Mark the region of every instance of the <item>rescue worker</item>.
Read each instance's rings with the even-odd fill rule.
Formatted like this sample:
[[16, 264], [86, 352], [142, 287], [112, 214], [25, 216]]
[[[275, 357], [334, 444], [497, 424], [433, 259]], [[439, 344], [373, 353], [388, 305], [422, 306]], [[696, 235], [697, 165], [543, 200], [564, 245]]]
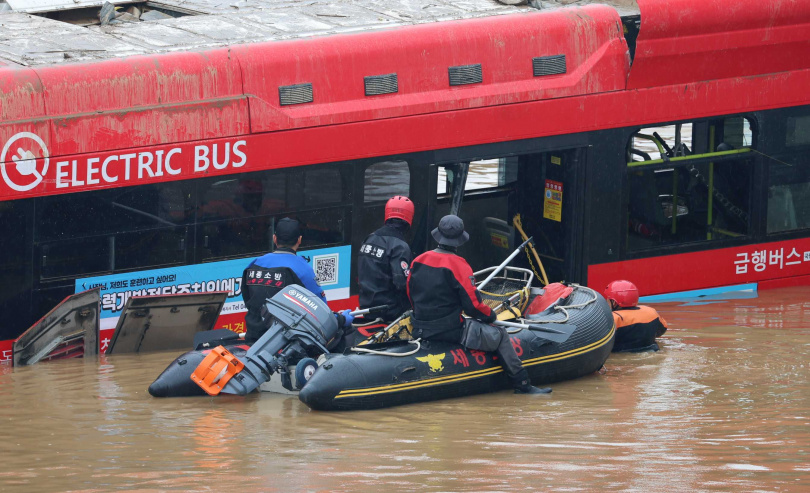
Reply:
[[659, 348], [655, 340], [667, 331], [667, 323], [654, 308], [638, 304], [639, 295], [637, 287], [631, 281], [617, 280], [608, 284], [603, 295], [610, 303], [616, 327], [616, 334], [613, 352], [635, 352], [649, 350], [657, 351]]
[[359, 305], [361, 309], [385, 305], [389, 308], [379, 315], [386, 324], [391, 323], [411, 307], [407, 294], [407, 280], [413, 253], [404, 238], [412, 224], [414, 213], [414, 204], [409, 198], [402, 196], [393, 196], [385, 205], [384, 225], [368, 236], [360, 248], [358, 259]]
[[[265, 301], [289, 285], [299, 284], [326, 302], [325, 293], [317, 282], [311, 266], [302, 258], [295, 255], [302, 241], [300, 225], [296, 219], [284, 218], [277, 222], [273, 239], [276, 250], [254, 260], [243, 272], [242, 293], [247, 310], [245, 318], [247, 332], [245, 338], [246, 342], [254, 342], [266, 332], [267, 328], [263, 320], [262, 311]], [[350, 309], [336, 314], [340, 327], [350, 327], [353, 317], [349, 314]]]
[[[474, 283], [475, 279], [470, 265], [461, 257], [456, 254], [456, 249], [469, 239], [468, 233], [464, 231], [463, 221], [455, 215], [448, 215], [443, 217], [431, 234], [438, 243], [438, 248], [421, 254], [413, 261], [408, 282], [408, 294], [413, 307], [412, 325], [414, 338], [460, 343], [471, 350], [494, 351], [513, 385], [515, 393], [536, 394], [552, 392], [550, 388], [539, 389], [531, 385], [529, 377], [514, 349], [506, 329], [489, 324], [497, 319], [496, 315], [487, 305], [483, 304], [481, 296]], [[465, 320], [462, 316], [462, 311], [472, 318]]]

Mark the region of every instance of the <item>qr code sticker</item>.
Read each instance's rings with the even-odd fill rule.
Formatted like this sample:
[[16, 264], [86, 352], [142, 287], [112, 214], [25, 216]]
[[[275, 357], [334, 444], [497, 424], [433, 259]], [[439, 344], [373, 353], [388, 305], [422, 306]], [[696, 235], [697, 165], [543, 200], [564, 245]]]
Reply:
[[339, 254], [334, 254], [322, 255], [313, 257], [313, 262], [316, 280], [320, 286], [338, 284], [338, 264]]

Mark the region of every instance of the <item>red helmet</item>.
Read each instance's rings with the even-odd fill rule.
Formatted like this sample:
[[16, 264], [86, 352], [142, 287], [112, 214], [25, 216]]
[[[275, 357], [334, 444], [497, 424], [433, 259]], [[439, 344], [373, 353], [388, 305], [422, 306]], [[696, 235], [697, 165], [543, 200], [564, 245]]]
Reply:
[[409, 198], [402, 196], [395, 196], [387, 201], [385, 208], [385, 220], [396, 218], [402, 219], [411, 226], [414, 214], [414, 204]]
[[632, 282], [624, 280], [617, 280], [608, 284], [604, 292], [604, 296], [607, 300], [615, 302], [619, 307], [626, 308], [633, 307], [637, 305], [639, 299], [639, 295], [637, 287]]

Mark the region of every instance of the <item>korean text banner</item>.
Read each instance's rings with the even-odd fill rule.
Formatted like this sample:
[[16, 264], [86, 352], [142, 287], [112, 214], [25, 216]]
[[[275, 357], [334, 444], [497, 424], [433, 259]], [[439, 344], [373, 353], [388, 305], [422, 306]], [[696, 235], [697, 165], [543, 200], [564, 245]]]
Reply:
[[[228, 297], [222, 313], [245, 311], [242, 295], [242, 273], [254, 258], [246, 258], [207, 263], [84, 278], [75, 280], [75, 291], [79, 292], [96, 287], [101, 288], [101, 319], [118, 318], [125, 305], [128, 298], [132, 296], [150, 296], [220, 291], [228, 291]], [[346, 246], [300, 251], [299, 256], [304, 257], [312, 266], [319, 284], [324, 288], [328, 301], [349, 297], [350, 264], [351, 246]]]

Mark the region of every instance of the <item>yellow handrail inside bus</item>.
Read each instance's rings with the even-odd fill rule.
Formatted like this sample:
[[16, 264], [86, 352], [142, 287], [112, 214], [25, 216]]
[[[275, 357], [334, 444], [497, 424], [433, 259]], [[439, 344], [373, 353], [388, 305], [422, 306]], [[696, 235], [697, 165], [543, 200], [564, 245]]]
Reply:
[[673, 184], [672, 201], [671, 218], [672, 216], [671, 233], [675, 236], [677, 228], [678, 204], [678, 174], [676, 170], [673, 174]]
[[694, 154], [686, 156], [679, 156], [670, 158], [666, 161], [662, 159], [643, 161], [632, 161], [627, 163], [627, 167], [634, 167], [647, 166], [657, 164], [662, 164], [666, 162], [672, 163], [687, 162], [700, 159], [716, 157], [747, 153], [753, 150], [749, 148], [733, 149], [734, 150], [698, 154]]
[[[528, 245], [537, 262], [541, 273], [534, 272], [543, 283], [544, 286], [549, 284], [546, 272], [538, 254], [538, 253], [531, 241]], [[516, 214], [513, 219], [513, 224], [520, 234], [525, 242], [528, 238], [522, 227], [522, 224], [520, 214]], [[529, 261], [533, 271], [535, 270], [530, 256]]]
[[637, 133], [633, 135], [636, 137], [652, 141], [657, 147], [661, 156], [665, 155], [666, 152], [659, 140], [655, 136]]
[[746, 235], [738, 233], [737, 233], [723, 229], [721, 228], [713, 227], [710, 229], [714, 232], [725, 235], [731, 237], [742, 237]]

